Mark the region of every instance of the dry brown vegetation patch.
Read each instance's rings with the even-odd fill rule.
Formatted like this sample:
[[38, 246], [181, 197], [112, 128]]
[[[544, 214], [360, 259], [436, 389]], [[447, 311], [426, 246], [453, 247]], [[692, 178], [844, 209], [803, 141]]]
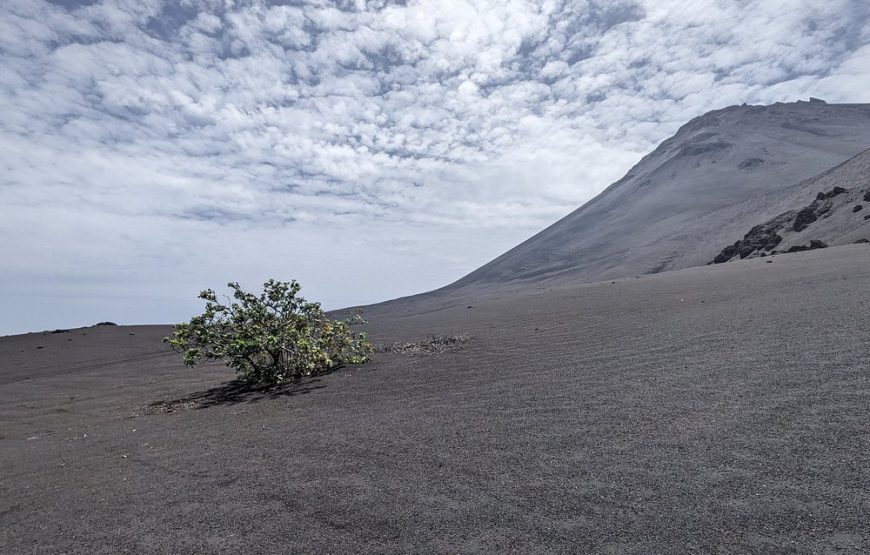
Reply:
[[473, 340], [474, 336], [463, 334], [456, 334], [458, 335], [430, 336], [423, 340], [416, 342], [405, 342], [383, 343], [375, 345], [375, 352], [382, 352], [424, 356], [427, 355], [433, 355], [448, 351], [460, 350], [469, 342]]

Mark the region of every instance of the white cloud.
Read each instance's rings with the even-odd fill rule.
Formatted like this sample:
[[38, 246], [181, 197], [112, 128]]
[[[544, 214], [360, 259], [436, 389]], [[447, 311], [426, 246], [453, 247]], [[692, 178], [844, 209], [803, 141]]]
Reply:
[[447, 284], [575, 208], [623, 174], [638, 158], [691, 117], [728, 104], [783, 101], [812, 95], [842, 102], [861, 102], [870, 82], [870, 9], [863, 0], [703, 2], [637, 0], [407, 2], [306, 3], [134, 0], [64, 1], [9, 0], [0, 15], [0, 217], [3, 305], [38, 308], [3, 310], [0, 332], [87, 323], [98, 306], [106, 318], [130, 321], [172, 321], [187, 316], [195, 290], [235, 278], [252, 285], [269, 276], [301, 279], [308, 292], [333, 306], [382, 300]]

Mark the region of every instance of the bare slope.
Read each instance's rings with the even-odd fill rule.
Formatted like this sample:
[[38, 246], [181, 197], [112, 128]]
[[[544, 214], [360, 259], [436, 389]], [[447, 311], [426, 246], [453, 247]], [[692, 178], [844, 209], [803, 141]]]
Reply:
[[[372, 317], [371, 330], [374, 341], [415, 341], [429, 334], [470, 334], [477, 337], [459, 349], [432, 356], [380, 352], [368, 367], [340, 371], [284, 390], [245, 394], [220, 386], [233, 375], [219, 364], [188, 371], [158, 340], [167, 328], [113, 328], [82, 334], [11, 337], [0, 340], [0, 550], [5, 553], [627, 553], [866, 553], [870, 547], [870, 317], [870, 245], [853, 245], [763, 259], [753, 259], [629, 279], [493, 297], [471, 309], [456, 307], [405, 317]], [[32, 371], [21, 376], [22, 360]]]
[[450, 290], [547, 281], [589, 281], [690, 267], [708, 262], [727, 244], [739, 239], [751, 227], [778, 213], [771, 213], [798, 183], [847, 160], [870, 146], [870, 105], [829, 105], [819, 101], [765, 106], [736, 106], [712, 112], [690, 121], [603, 193], [550, 227], [450, 286]]

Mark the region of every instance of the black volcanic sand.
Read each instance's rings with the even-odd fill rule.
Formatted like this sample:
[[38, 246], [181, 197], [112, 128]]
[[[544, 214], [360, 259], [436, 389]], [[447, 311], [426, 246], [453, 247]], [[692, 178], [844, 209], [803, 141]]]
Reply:
[[217, 363], [191, 372], [159, 342], [168, 327], [105, 327], [0, 338], [0, 546], [3, 553], [369, 552], [814, 553], [861, 553], [870, 547], [870, 246], [856, 245], [620, 280], [473, 300], [417, 316], [393, 316], [375, 309], [370, 327], [375, 341], [418, 340], [429, 334], [473, 334], [477, 338], [456, 350], [428, 356], [381, 352], [367, 367], [343, 370], [276, 391], [243, 392], [224, 385], [233, 373]]

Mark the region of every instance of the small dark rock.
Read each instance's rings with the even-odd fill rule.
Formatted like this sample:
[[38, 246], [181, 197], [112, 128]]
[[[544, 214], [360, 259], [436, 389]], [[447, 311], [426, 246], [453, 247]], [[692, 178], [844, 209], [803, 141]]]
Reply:
[[69, 330], [67, 329], [56, 329], [51, 332], [53, 334], [60, 334], [69, 332]]
[[817, 220], [817, 216], [813, 207], [808, 207], [799, 211], [795, 218], [792, 229], [799, 232], [807, 228], [809, 225]]
[[36, 349], [42, 349], [45, 347], [41, 346], [37, 346]]
[[471, 309], [474, 307], [471, 305], [469, 305], [465, 308], [467, 309]]
[[866, 202], [870, 202], [870, 191], [867, 191], [864, 193], [863, 200]]
[[870, 239], [869, 241], [867, 238], [863, 238], [856, 240], [855, 243], [856, 244], [870, 243]]
[[117, 326], [117, 324], [113, 322], [109, 321], [104, 321], [96, 324], [94, 325], [97, 326]]
[[739, 245], [739, 241], [733, 245], [729, 246], [722, 250], [722, 252], [714, 258], [713, 263], [716, 264], [727, 262], [737, 253], [737, 246]]
[[767, 243], [763, 246], [764, 250], [769, 251], [773, 250], [782, 240], [782, 237], [777, 234], [774, 234], [770, 236], [769, 235]]
[[765, 262], [769, 264], [773, 263], [773, 262], [772, 260], [768, 260], [768, 261]]
[[855, 205], [852, 210], [854, 214], [862, 210], [864, 206], [860, 205]]

